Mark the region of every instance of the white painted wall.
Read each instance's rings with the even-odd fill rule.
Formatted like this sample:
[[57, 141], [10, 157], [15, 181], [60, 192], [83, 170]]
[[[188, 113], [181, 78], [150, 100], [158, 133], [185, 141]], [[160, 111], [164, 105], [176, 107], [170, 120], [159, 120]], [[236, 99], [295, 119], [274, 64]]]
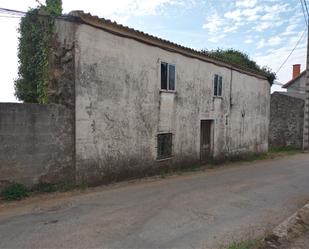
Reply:
[[[198, 163], [200, 154], [200, 120], [205, 119], [214, 119], [214, 157], [221, 157], [235, 155], [240, 153], [268, 151], [268, 135], [270, 92], [270, 86], [267, 80], [260, 79], [195, 59], [187, 57], [129, 39], [117, 36], [101, 30], [85, 25], [79, 25], [76, 32], [75, 42], [76, 76], [76, 165], [80, 180], [99, 181], [110, 175], [130, 174], [130, 172], [149, 172], [168, 165], [188, 165]], [[160, 92], [160, 61], [176, 64], [176, 93]], [[157, 135], [161, 132], [173, 132], [173, 159], [163, 162], [157, 162]], [[215, 73], [223, 75], [223, 98], [213, 98], [213, 77]]]

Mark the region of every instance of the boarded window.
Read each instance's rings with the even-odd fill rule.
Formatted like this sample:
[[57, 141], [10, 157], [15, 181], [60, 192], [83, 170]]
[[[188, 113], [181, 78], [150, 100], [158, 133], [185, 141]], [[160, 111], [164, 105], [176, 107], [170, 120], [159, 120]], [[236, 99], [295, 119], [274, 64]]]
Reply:
[[161, 89], [163, 90], [167, 90], [174, 91], [175, 89], [176, 74], [175, 65], [162, 62], [161, 65]]
[[214, 96], [218, 96], [218, 97], [222, 96], [223, 80], [222, 76], [220, 76], [216, 74], [214, 76]]
[[158, 142], [157, 147], [157, 155], [158, 159], [161, 159], [168, 158], [172, 156], [172, 133], [166, 133], [164, 134], [158, 134], [157, 139]]

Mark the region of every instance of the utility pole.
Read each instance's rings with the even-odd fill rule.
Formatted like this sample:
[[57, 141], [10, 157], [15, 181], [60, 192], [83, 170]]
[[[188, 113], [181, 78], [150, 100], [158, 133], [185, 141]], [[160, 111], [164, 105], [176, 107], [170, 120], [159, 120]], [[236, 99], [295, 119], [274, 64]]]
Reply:
[[307, 54], [306, 69], [305, 88], [305, 96], [304, 115], [303, 134], [303, 149], [304, 151], [308, 151], [309, 147], [309, 25], [308, 23], [307, 36]]

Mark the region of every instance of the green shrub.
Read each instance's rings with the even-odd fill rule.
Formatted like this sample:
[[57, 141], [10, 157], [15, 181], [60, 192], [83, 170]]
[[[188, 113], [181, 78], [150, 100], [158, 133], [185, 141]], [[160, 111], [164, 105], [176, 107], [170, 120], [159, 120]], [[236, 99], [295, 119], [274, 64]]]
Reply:
[[14, 183], [5, 188], [1, 193], [1, 198], [5, 200], [16, 200], [21, 199], [25, 197], [29, 196], [29, 189], [25, 186], [21, 184], [15, 183]]

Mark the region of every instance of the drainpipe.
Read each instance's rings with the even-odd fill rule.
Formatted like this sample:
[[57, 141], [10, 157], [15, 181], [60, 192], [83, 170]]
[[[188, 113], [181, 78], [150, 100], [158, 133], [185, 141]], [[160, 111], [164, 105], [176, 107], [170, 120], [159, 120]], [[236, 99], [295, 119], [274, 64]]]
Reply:
[[[307, 42], [307, 53], [306, 72], [306, 78], [305, 83], [306, 81], [305, 90], [305, 98], [304, 115], [303, 134], [303, 149], [304, 151], [308, 151], [309, 145], [309, 35], [308, 33]], [[308, 26], [308, 32], [309, 30], [309, 24]]]

